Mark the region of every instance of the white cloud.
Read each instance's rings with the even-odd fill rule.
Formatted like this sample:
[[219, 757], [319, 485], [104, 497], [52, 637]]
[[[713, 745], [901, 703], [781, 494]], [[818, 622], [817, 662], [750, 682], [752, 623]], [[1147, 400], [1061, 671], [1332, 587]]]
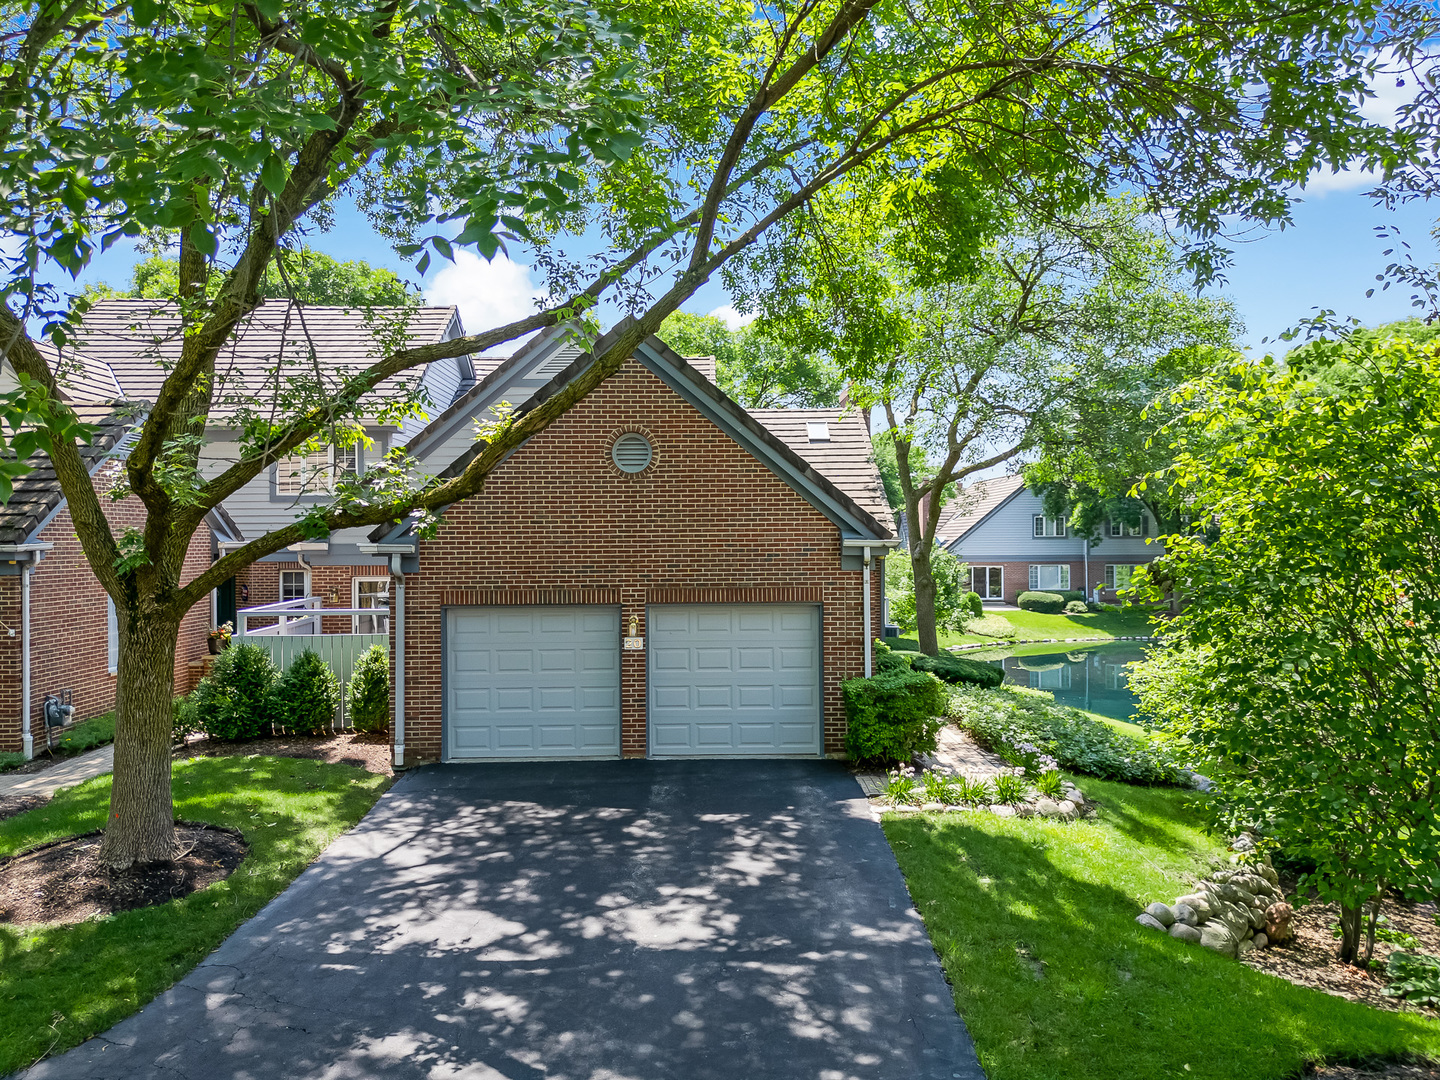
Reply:
[[1323, 196], [1330, 193], [1372, 189], [1381, 182], [1381, 174], [1374, 170], [1359, 170], [1346, 168], [1337, 172], [1319, 171], [1311, 174], [1303, 191], [1306, 196]]
[[425, 288], [427, 301], [438, 306], [457, 306], [466, 331], [476, 333], [512, 322], [534, 312], [543, 293], [531, 279], [531, 267], [514, 262], [502, 253], [489, 262], [469, 251], [456, 250], [454, 262], [443, 266]]
[[726, 324], [731, 331], [736, 330], [754, 321], [757, 317], [756, 313], [741, 314], [733, 304], [728, 304], [711, 310], [708, 315], [719, 319]]

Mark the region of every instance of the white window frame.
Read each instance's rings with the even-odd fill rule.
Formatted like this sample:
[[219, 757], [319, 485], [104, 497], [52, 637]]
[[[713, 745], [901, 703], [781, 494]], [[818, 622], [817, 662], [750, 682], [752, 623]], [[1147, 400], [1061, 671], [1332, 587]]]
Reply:
[[[1133, 574], [1137, 564], [1105, 564], [1105, 587], [1116, 591], [1130, 588], [1133, 580]], [[1124, 584], [1116, 584], [1121, 576], [1117, 571], [1124, 571]]]
[[[1004, 596], [1004, 565], [971, 565], [971, 589], [979, 594], [982, 599], [1003, 600]], [[1000, 574], [1000, 584], [998, 594], [992, 595], [989, 591], [989, 579], [991, 570], [998, 570]], [[982, 573], [986, 586], [986, 592], [974, 588], [975, 582], [975, 575], [977, 571]]]
[[[352, 578], [352, 607], [360, 608], [360, 586], [362, 582], [385, 582], [385, 594], [388, 602], [391, 583], [389, 575], [376, 575]], [[389, 633], [389, 607], [387, 602], [384, 619], [384, 630], [375, 632]], [[360, 615], [353, 615], [352, 620], [352, 633], [361, 633], [359, 627]]]
[[[1062, 592], [1070, 590], [1070, 567], [1068, 563], [1059, 564], [1029, 564], [1029, 591], [1053, 591]], [[1039, 585], [1040, 570], [1052, 568], [1058, 570], [1059, 585], [1055, 586]]]
[[1123, 536], [1124, 532], [1124, 526], [1122, 522], [1118, 520], [1110, 520], [1108, 524], [1108, 535], [1113, 538], [1119, 538]]
[[[280, 602], [291, 600], [306, 598], [311, 595], [310, 589], [311, 585], [310, 572], [303, 570], [296, 571], [281, 571], [279, 579], [279, 598]], [[302, 579], [303, 590], [299, 596], [286, 597], [286, 576], [297, 575]]]
[[1149, 526], [1148, 517], [1142, 513], [1138, 524], [1126, 527], [1127, 535], [1131, 537], [1148, 537], [1149, 533]]
[[1063, 519], [1046, 517], [1042, 514], [1037, 514], [1032, 517], [1033, 532], [1034, 538], [1064, 538], [1066, 534], [1066, 523]]
[[337, 449], [332, 443], [324, 450], [301, 456], [288, 457], [277, 462], [274, 483], [274, 492], [277, 497], [321, 497], [335, 494], [338, 476], [359, 473], [360, 457], [358, 445]]

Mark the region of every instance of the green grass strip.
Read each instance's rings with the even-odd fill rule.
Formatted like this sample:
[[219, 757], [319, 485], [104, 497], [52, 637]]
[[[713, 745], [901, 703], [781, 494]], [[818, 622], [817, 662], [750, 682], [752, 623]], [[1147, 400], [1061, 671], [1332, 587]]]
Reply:
[[[287, 886], [335, 838], [358, 822], [389, 784], [389, 778], [347, 766], [291, 758], [223, 756], [175, 764], [173, 780], [176, 813], [179, 818], [240, 829], [251, 848], [244, 862], [229, 879], [177, 901], [66, 926], [18, 927], [0, 923], [0, 1077], [26, 1067], [43, 1055], [62, 1052], [130, 1015], [184, 976], [241, 924]], [[107, 812], [110, 779], [107, 775], [61, 792], [47, 805], [0, 823], [0, 856], [11, 855], [44, 842], [101, 828]]]
[[1000, 818], [988, 814], [887, 816], [883, 825], [953, 987], [957, 1008], [970, 1029], [989, 1080], [1121, 1080], [1178, 1077], [1196, 1080], [1284, 1080], [1298, 1075], [1308, 1061], [1408, 1055], [1440, 1056], [1440, 1021], [1413, 1014], [1384, 1012], [1301, 987], [1141, 927], [1133, 921], [1143, 902], [1172, 899], [1186, 890], [1187, 875], [1203, 871], [1224, 849], [1194, 826], [1193, 794], [1084, 779], [1081, 788], [1104, 804], [1098, 821], [1069, 824]]

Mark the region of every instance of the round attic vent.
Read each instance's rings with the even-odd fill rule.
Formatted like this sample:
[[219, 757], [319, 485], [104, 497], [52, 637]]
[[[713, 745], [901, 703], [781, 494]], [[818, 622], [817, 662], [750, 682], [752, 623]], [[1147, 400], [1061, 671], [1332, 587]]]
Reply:
[[644, 436], [632, 432], [620, 436], [612, 446], [612, 460], [618, 468], [627, 473], [638, 473], [643, 471], [652, 460], [652, 449], [650, 443]]

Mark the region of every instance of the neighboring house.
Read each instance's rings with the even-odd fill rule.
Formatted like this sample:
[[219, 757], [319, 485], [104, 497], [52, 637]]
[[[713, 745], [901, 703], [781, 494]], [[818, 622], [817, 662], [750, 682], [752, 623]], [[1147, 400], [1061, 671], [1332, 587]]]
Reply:
[[[0, 508], [0, 751], [29, 753], [44, 745], [43, 706], [46, 695], [69, 691], [75, 720], [89, 719], [114, 708], [119, 654], [115, 609], [93, 573], [83, 553], [51, 463], [44, 454], [29, 460], [32, 470], [16, 480], [12, 498]], [[143, 522], [143, 508], [134, 497], [114, 503], [107, 494], [122, 464], [132, 429], [130, 420], [117, 417], [110, 406], [81, 403], [71, 400], [81, 419], [98, 427], [92, 442], [81, 449], [103, 508], [115, 532]], [[176, 692], [190, 689], [191, 662], [203, 655], [212, 612], [200, 605], [189, 613], [182, 624], [175, 666]], [[186, 582], [211, 564], [216, 534], [232, 528], [222, 513], [212, 513], [193, 539], [183, 570]]]
[[1163, 554], [1154, 520], [1145, 512], [1138, 527], [1107, 521], [1100, 538], [1092, 542], [1068, 532], [1065, 520], [1046, 516], [1040, 497], [1026, 488], [1021, 474], [974, 482], [957, 499], [937, 528], [937, 544], [969, 564], [970, 586], [985, 602], [1013, 604], [1021, 592], [1081, 590], [1093, 598], [1098, 584], [1100, 599], [1114, 601], [1116, 590], [1128, 587], [1134, 567], [1147, 564]]
[[[483, 493], [446, 508], [434, 539], [419, 539], [407, 524], [373, 530], [370, 551], [392, 558], [404, 577], [391, 630], [395, 666], [396, 756], [403, 761], [640, 756], [813, 756], [843, 752], [845, 721], [840, 681], [865, 673], [880, 624], [884, 553], [896, 543], [862, 420], [837, 410], [760, 410], [750, 414], [715, 386], [712, 361], [693, 367], [652, 336], [619, 371], [543, 432], [523, 444], [489, 475]], [[561, 332], [550, 332], [491, 372], [410, 443], [410, 450], [442, 474], [460, 471], [473, 453], [473, 427], [501, 400], [527, 409], [565, 386], [589, 364]]]

